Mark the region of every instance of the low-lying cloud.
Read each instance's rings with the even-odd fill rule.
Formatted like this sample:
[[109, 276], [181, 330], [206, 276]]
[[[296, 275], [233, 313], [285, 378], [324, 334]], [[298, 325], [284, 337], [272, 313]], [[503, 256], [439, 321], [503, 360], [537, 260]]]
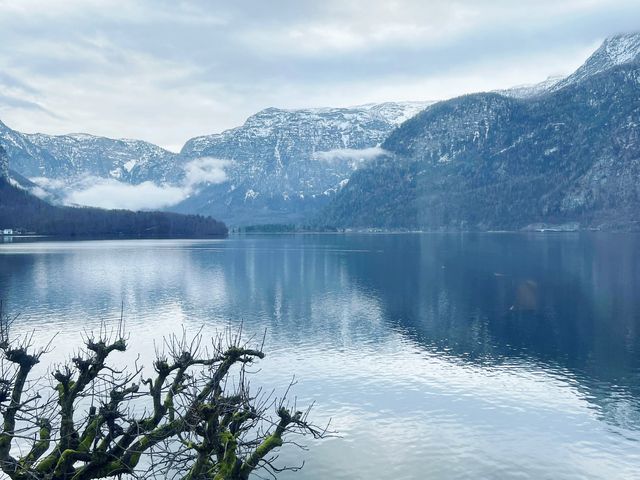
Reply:
[[193, 187], [203, 184], [215, 184], [222, 183], [227, 180], [225, 168], [229, 167], [233, 163], [229, 160], [207, 157], [202, 157], [188, 163], [185, 168], [185, 185]]
[[149, 181], [134, 185], [121, 182], [117, 180], [93, 177], [87, 177], [83, 182], [87, 187], [72, 191], [65, 195], [64, 203], [68, 204], [99, 207], [109, 209], [146, 210], [164, 208], [178, 203], [185, 198], [185, 191], [183, 187], [179, 187], [164, 185], [159, 186]]
[[178, 204], [203, 186], [222, 183], [227, 180], [226, 169], [233, 163], [228, 160], [206, 157], [202, 157], [187, 163], [185, 168], [183, 181], [179, 185], [159, 184], [149, 181], [138, 184], [129, 184], [116, 179], [91, 176], [83, 177], [70, 184], [57, 179], [52, 179], [41, 177], [30, 179], [37, 185], [30, 191], [37, 196], [47, 199], [58, 199], [67, 205], [76, 205], [96, 207], [109, 209], [146, 210], [162, 209]]
[[59, 179], [55, 179], [46, 177], [33, 177], [29, 180], [34, 183], [38, 186], [46, 190], [58, 190], [64, 188], [66, 184], [63, 180]]
[[336, 149], [327, 151], [317, 152], [313, 154], [314, 159], [327, 162], [346, 161], [362, 161], [371, 160], [384, 154], [387, 152], [382, 148], [378, 146], [377, 147], [373, 147], [361, 149], [353, 149], [349, 148], [343, 149]]

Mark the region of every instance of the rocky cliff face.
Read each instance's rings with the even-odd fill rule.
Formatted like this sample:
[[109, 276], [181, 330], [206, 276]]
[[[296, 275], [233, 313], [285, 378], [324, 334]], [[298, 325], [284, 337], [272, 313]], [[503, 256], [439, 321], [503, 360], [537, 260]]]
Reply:
[[[395, 129], [382, 146], [394, 155], [379, 160], [355, 173], [321, 217], [320, 222], [347, 226], [375, 226], [438, 229], [518, 229], [534, 223], [578, 222], [584, 227], [637, 228], [640, 218], [640, 67], [633, 53], [638, 46], [627, 37], [620, 37], [627, 40], [608, 40], [562, 88], [526, 99], [509, 98], [495, 93], [470, 95], [437, 104]], [[612, 45], [629, 46], [626, 55]], [[602, 51], [615, 61], [605, 63]]]

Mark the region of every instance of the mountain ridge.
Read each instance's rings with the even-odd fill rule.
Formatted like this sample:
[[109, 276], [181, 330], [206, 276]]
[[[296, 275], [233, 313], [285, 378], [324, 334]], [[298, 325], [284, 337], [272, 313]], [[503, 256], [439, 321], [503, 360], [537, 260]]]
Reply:
[[515, 98], [527, 98], [555, 91], [618, 65], [632, 62], [640, 58], [640, 32], [618, 34], [607, 38], [602, 43], [583, 63], [575, 72], [565, 76], [551, 76], [539, 83], [520, 85], [505, 89], [494, 91], [496, 93]]
[[580, 67], [573, 73], [551, 87], [550, 91], [556, 91], [573, 83], [579, 82], [584, 79], [607, 70], [616, 66], [634, 62], [640, 58], [640, 33], [638, 32], [619, 34], [606, 38], [599, 48], [594, 51]]

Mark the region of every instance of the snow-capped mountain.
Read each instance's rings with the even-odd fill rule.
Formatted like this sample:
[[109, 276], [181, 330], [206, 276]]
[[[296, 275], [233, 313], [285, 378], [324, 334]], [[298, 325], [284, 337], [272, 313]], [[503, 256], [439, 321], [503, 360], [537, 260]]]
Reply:
[[[271, 153], [275, 159], [278, 155], [277, 150], [286, 150], [323, 151], [339, 148], [363, 148], [372, 146], [383, 141], [390, 128], [394, 128], [426, 107], [434, 102], [387, 102], [380, 104], [373, 104], [344, 108], [282, 109], [274, 108], [267, 108], [248, 118], [244, 125], [216, 134], [192, 138], [185, 143], [181, 153], [189, 157], [209, 155], [220, 150], [220, 145], [253, 143], [260, 147], [262, 153]], [[277, 137], [278, 149], [269, 141], [259, 140]], [[300, 140], [304, 140], [304, 145], [296, 146]], [[225, 158], [230, 158], [229, 154], [225, 152]]]
[[[126, 139], [114, 139], [86, 134], [50, 135], [37, 133], [23, 135], [26, 139], [54, 157], [58, 166], [57, 170], [48, 172], [45, 176], [57, 178], [70, 178], [86, 175], [107, 178], [112, 178], [129, 183], [135, 184], [150, 180], [159, 183], [175, 182], [182, 176], [182, 165], [177, 154], [170, 152], [150, 143], [138, 140]], [[21, 173], [36, 177], [39, 172], [46, 171], [46, 165], [40, 164], [38, 170], [23, 168]], [[22, 170], [16, 165], [17, 171]]]
[[218, 134], [189, 139], [180, 153], [186, 158], [209, 157], [226, 160], [226, 182], [208, 186], [179, 205], [176, 210], [211, 214], [232, 224], [290, 222], [300, 221], [323, 204], [345, 184], [353, 171], [361, 164], [379, 153], [377, 147], [394, 128], [428, 106], [432, 102], [389, 103], [344, 108], [327, 108], [288, 110], [269, 108], [249, 117], [244, 125]]
[[47, 176], [52, 174], [59, 169], [59, 165], [56, 159], [47, 151], [29, 141], [25, 135], [10, 128], [0, 121], [0, 144], [6, 152], [12, 169], [16, 170], [29, 176]]
[[40, 177], [59, 180], [70, 183], [79, 177], [92, 177], [111, 178], [134, 184], [149, 181], [162, 183], [178, 181], [184, 173], [179, 155], [144, 141], [125, 139], [114, 139], [86, 134], [52, 135], [19, 133], [0, 122], [0, 144], [5, 148], [10, 159], [11, 169], [27, 177]]
[[494, 92], [468, 95], [438, 103], [406, 122], [391, 133], [382, 145], [387, 154], [356, 172], [320, 216], [318, 223], [349, 227], [379, 227], [437, 229], [518, 229], [546, 223], [580, 225], [591, 228], [616, 229], [640, 229], [640, 68], [638, 34], [610, 38], [573, 75], [533, 97], [515, 98]]

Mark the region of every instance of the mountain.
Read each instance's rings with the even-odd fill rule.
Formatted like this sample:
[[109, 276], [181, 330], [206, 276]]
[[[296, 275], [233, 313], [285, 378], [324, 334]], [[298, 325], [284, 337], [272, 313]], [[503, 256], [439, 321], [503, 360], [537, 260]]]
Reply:
[[[441, 228], [520, 228], [522, 222], [578, 220], [593, 226], [596, 212], [604, 219], [602, 182], [614, 188], [611, 177], [595, 179], [594, 174], [618, 175], [631, 165], [627, 156], [633, 153], [634, 108], [638, 99], [633, 82], [623, 82], [615, 73], [636, 68], [640, 47], [639, 34], [611, 36], [573, 75], [501, 91], [472, 95], [434, 104], [429, 102], [372, 104], [355, 107], [287, 110], [270, 108], [249, 117], [243, 125], [220, 133], [192, 138], [178, 155], [146, 142], [78, 134], [63, 135], [21, 134], [0, 123], [0, 143], [8, 151], [12, 179], [30, 189], [29, 181], [42, 176], [57, 182], [40, 182], [40, 186], [50, 189], [62, 185], [62, 191], [38, 192], [55, 201], [69, 201], [68, 190], [91, 188], [92, 183], [104, 178], [135, 185], [145, 182], [174, 187], [183, 200], [171, 209], [177, 212], [213, 215], [235, 225], [275, 223], [304, 223], [311, 217], [339, 225]], [[509, 191], [492, 191], [494, 183], [502, 188], [522, 189], [525, 206], [517, 198], [502, 216], [488, 210], [471, 215], [474, 205], [455, 204], [471, 197], [480, 209], [484, 200], [475, 196], [491, 191], [493, 202], [507, 208]], [[609, 201], [630, 205], [629, 186], [619, 182]], [[558, 205], [561, 184], [564, 193], [583, 205], [581, 214], [567, 207], [573, 200]], [[608, 170], [601, 165], [605, 158], [614, 159]], [[519, 221], [515, 205], [524, 209]], [[619, 103], [620, 95], [628, 101], [628, 106]], [[608, 207], [611, 214], [619, 207]]]
[[[194, 157], [212, 155], [223, 153], [228, 158], [232, 157], [227, 149], [232, 146], [252, 144], [250, 151], [238, 155], [239, 157], [257, 154], [275, 159], [282, 153], [291, 155], [302, 152], [324, 151], [339, 148], [364, 148], [380, 143], [385, 139], [389, 129], [394, 127], [413, 116], [433, 102], [388, 102], [345, 108], [280, 109], [276, 108], [268, 108], [249, 117], [243, 126], [231, 129], [219, 134], [196, 137], [187, 141], [181, 151], [185, 156]], [[278, 148], [272, 143], [274, 138]], [[303, 145], [298, 144], [300, 140], [304, 141]]]
[[29, 176], [47, 176], [59, 168], [59, 162], [47, 151], [28, 140], [25, 135], [10, 128], [0, 121], [0, 147], [3, 147], [8, 157], [11, 168]]
[[37, 185], [13, 170], [9, 169], [9, 157], [5, 149], [0, 144], [0, 179], [5, 181], [24, 190], [28, 190], [37, 188]]
[[162, 183], [179, 181], [183, 174], [183, 166], [178, 155], [147, 142], [127, 139], [113, 139], [85, 134], [53, 135], [39, 134], [26, 134], [14, 131], [0, 122], [0, 141], [9, 154], [12, 169], [27, 177], [41, 177], [70, 181], [79, 177], [92, 176], [106, 178], [112, 178], [134, 184], [150, 181]]
[[428, 102], [374, 104], [348, 108], [328, 108], [289, 110], [270, 108], [249, 117], [244, 125], [219, 134], [189, 139], [180, 154], [188, 159], [207, 157], [224, 160], [226, 179], [221, 183], [209, 185], [180, 204], [175, 211], [210, 214], [234, 224], [279, 223], [298, 223], [319, 210], [348, 180], [353, 171], [379, 153], [377, 147], [394, 128], [429, 105]]
[[559, 87], [553, 86], [549, 92], [526, 98], [515, 98], [495, 93], [474, 94], [438, 103], [403, 124], [391, 133], [382, 146], [389, 153], [354, 173], [348, 183], [318, 218], [317, 222], [340, 226], [439, 229], [518, 229], [540, 223], [559, 224], [577, 222], [583, 227], [618, 228], [638, 228], [640, 224], [640, 66], [638, 60], [638, 34], [611, 38]]

